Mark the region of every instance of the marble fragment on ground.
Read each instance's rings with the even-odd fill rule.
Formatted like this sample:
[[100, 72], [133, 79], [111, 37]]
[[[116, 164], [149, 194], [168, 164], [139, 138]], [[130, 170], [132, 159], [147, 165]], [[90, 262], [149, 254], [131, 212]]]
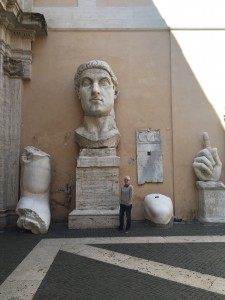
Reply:
[[168, 225], [173, 217], [173, 205], [172, 200], [168, 197], [164, 195], [160, 194], [150, 194], [145, 197], [144, 202], [144, 208], [145, 218], [155, 224], [162, 225]]
[[17, 221], [18, 228], [30, 230], [35, 234], [47, 232], [50, 224], [51, 214], [50, 216], [49, 194], [49, 190], [51, 175], [50, 159], [48, 154], [44, 152], [37, 148], [28, 146], [24, 150], [21, 157], [21, 179], [20, 183], [21, 193], [20, 199], [18, 203], [16, 208], [16, 212], [19, 217]]

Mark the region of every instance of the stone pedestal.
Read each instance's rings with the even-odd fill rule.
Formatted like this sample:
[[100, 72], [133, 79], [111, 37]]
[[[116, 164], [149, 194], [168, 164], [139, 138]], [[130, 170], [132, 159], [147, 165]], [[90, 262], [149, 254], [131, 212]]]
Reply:
[[68, 223], [69, 229], [88, 228], [113, 228], [118, 226], [119, 218], [119, 174], [120, 158], [116, 154], [116, 148], [103, 148], [101, 149], [82, 149], [77, 161], [76, 176], [76, 209], [69, 214], [69, 219]]
[[201, 181], [197, 181], [197, 187], [199, 191], [199, 221], [203, 223], [225, 223], [225, 186], [222, 182], [206, 181], [208, 182]]

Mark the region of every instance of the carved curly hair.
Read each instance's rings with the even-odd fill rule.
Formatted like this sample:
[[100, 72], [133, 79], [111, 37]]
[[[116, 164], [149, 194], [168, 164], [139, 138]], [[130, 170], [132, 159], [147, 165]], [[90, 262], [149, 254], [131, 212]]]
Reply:
[[84, 71], [88, 69], [94, 69], [94, 68], [98, 69], [102, 69], [108, 72], [114, 85], [115, 89], [115, 98], [116, 98], [119, 92], [118, 87], [118, 82], [116, 77], [113, 71], [109, 65], [105, 61], [97, 60], [92, 60], [82, 64], [78, 67], [77, 71], [74, 77], [75, 90], [77, 97], [79, 94], [80, 82], [81, 76], [83, 72]]

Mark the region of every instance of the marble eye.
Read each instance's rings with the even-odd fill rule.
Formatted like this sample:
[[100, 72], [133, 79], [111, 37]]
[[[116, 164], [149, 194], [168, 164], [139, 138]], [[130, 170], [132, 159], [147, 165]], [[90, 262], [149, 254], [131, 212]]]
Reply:
[[100, 81], [100, 85], [102, 86], [106, 86], [110, 85], [110, 82], [108, 78], [102, 78]]
[[82, 86], [84, 87], [88, 87], [88, 86], [92, 85], [92, 83], [91, 79], [87, 78], [84, 78], [82, 81]]

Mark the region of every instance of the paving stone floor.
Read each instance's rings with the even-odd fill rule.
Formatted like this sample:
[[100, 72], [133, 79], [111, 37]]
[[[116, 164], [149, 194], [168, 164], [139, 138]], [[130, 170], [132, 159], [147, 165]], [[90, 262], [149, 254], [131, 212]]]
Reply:
[[[128, 235], [113, 229], [67, 230], [67, 224], [53, 224], [46, 235], [35, 235], [27, 231], [23, 231], [17, 228], [10, 228], [0, 231], [0, 300], [16, 300], [71, 299], [119, 299], [150, 299], [154, 300], [161, 299], [225, 299], [225, 225], [204, 225], [197, 223], [175, 223], [172, 228], [164, 229], [150, 226], [142, 221], [133, 223], [132, 229]], [[171, 271], [171, 275], [166, 274]]]

